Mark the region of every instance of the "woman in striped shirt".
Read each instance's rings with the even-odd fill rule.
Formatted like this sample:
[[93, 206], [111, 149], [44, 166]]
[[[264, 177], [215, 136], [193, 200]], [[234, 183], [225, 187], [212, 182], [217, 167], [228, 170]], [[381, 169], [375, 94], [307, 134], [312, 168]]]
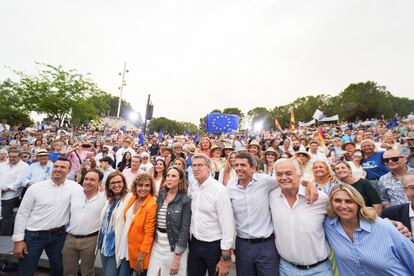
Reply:
[[160, 193], [157, 199], [157, 215], [155, 240], [151, 255], [148, 271], [148, 275], [186, 275], [187, 269], [187, 253], [188, 255], [187, 245], [189, 237], [189, 233], [191, 216], [191, 200], [187, 194], [187, 186], [184, 169], [175, 166], [168, 169], [164, 188]]
[[364, 200], [359, 192], [349, 184], [338, 184], [331, 189], [329, 196], [328, 218], [325, 219], [324, 226], [326, 236], [334, 251], [334, 252], [340, 275], [414, 275], [414, 244], [400, 233], [392, 224], [378, 217], [373, 209], [365, 206]]

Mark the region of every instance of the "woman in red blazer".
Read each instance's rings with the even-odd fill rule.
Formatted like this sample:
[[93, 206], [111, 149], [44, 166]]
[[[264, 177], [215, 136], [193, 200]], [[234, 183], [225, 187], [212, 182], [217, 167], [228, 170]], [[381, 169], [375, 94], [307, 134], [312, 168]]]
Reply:
[[157, 206], [156, 202], [153, 198], [154, 190], [154, 180], [149, 174], [141, 174], [136, 177], [133, 183], [131, 190], [132, 196], [124, 210], [124, 216], [125, 224], [121, 240], [121, 247], [120, 251], [121, 265], [119, 275], [123, 275], [131, 276], [134, 271], [139, 275], [145, 275], [148, 267], [151, 250], [154, 240], [156, 217], [156, 210]]

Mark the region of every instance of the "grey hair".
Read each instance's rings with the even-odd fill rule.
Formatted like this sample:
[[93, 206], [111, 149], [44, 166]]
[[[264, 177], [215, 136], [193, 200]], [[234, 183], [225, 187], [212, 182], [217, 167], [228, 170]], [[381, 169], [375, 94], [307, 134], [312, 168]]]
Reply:
[[410, 176], [414, 176], [414, 170], [410, 170], [412, 171], [407, 172], [407, 174], [403, 176], [402, 181], [403, 186], [406, 187], [407, 185], [408, 179]]
[[300, 163], [295, 159], [280, 159], [276, 161], [274, 165], [274, 169], [276, 169], [276, 166], [281, 163], [286, 162], [288, 162], [293, 165], [295, 169], [295, 173], [300, 177], [302, 176], [302, 171]]
[[196, 159], [203, 159], [204, 161], [204, 162], [209, 169], [211, 169], [211, 159], [206, 155], [202, 153], [197, 153], [195, 154], [194, 154], [192, 158], [193, 160]]

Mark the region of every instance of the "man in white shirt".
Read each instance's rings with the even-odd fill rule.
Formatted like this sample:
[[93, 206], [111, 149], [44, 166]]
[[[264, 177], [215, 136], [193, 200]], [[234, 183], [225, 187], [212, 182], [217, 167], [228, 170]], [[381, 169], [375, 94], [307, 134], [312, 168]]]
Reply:
[[210, 276], [216, 275], [216, 270], [218, 270], [218, 275], [223, 276], [228, 275], [231, 258], [230, 251], [233, 242], [234, 232], [234, 223], [233, 212], [228, 192], [225, 186], [210, 176], [211, 164], [210, 158], [203, 154], [194, 154], [192, 161], [193, 174], [197, 182], [194, 186], [190, 186], [189, 195], [192, 200], [191, 205], [192, 213], [190, 230], [192, 237], [189, 244], [188, 267], [188, 275], [195, 276], [205, 276], [207, 271]]
[[325, 161], [329, 163], [329, 161], [326, 155], [323, 153], [319, 151], [319, 142], [316, 140], [314, 140], [310, 142], [309, 151], [309, 155], [311, 156], [310, 161], [313, 165], [313, 162], [321, 160], [321, 161]]
[[45, 250], [49, 260], [50, 270], [50, 275], [63, 275], [62, 256], [62, 250], [66, 236], [65, 226], [69, 221], [69, 212], [70, 198], [72, 193], [78, 190], [82, 190], [81, 186], [76, 182], [65, 179], [70, 172], [71, 166], [70, 161], [64, 158], [60, 158], [54, 163], [51, 178], [45, 181], [33, 185], [27, 190], [17, 213], [15, 224], [13, 237], [14, 245], [14, 255], [19, 258], [18, 271], [18, 275], [33, 275], [36, 271], [39, 260], [43, 250]]
[[124, 176], [126, 180], [127, 184], [129, 190], [131, 190], [133, 183], [134, 179], [140, 174], [142, 174], [146, 172], [140, 169], [141, 161], [141, 157], [140, 157], [136, 155], [131, 158], [131, 168], [127, 168], [122, 171], [122, 173]]
[[0, 236], [11, 236], [13, 233], [14, 216], [13, 209], [17, 205], [20, 196], [22, 192], [22, 182], [24, 178], [27, 174], [29, 170], [29, 165], [21, 160], [21, 153], [18, 149], [12, 148], [9, 152], [9, 161], [5, 164], [0, 167], [0, 190], [2, 190], [1, 202], [2, 208], [1, 218], [0, 225]]
[[276, 246], [281, 258], [280, 259], [279, 273], [286, 276], [295, 275], [332, 275], [332, 271], [328, 257], [329, 255], [329, 246], [325, 236], [323, 222], [327, 213], [328, 197], [320, 191], [318, 199], [312, 205], [307, 202], [305, 187], [300, 185], [301, 169], [298, 161], [287, 159], [280, 159], [275, 164], [276, 176], [279, 187], [270, 193], [270, 205], [274, 229]]
[[67, 230], [68, 234], [62, 251], [64, 275], [69, 275], [76, 276], [80, 259], [80, 270], [82, 275], [87, 276], [95, 275], [94, 267], [95, 261], [95, 252], [100, 225], [100, 215], [103, 208], [107, 201], [104, 193], [99, 191], [103, 174], [97, 169], [91, 169], [86, 173], [83, 184], [83, 190], [78, 190], [72, 193], [70, 197], [70, 218]]

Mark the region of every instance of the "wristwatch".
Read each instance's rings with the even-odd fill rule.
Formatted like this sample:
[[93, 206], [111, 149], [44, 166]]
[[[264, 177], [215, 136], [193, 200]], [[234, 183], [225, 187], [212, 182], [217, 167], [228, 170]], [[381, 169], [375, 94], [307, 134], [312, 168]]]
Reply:
[[230, 262], [231, 260], [231, 255], [221, 255], [221, 260], [225, 262]]

